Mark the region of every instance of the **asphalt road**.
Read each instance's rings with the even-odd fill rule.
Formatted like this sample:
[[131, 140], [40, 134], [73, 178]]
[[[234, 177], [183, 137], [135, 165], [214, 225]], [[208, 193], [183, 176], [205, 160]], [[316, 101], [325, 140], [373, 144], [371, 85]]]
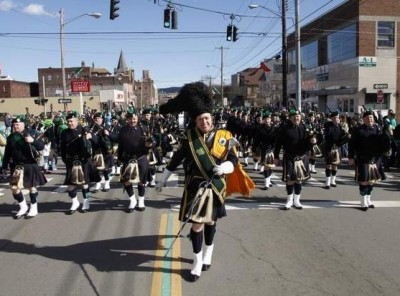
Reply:
[[[159, 195], [151, 187], [147, 191], [146, 211], [129, 214], [124, 211], [128, 205], [128, 199], [116, 177], [111, 181], [112, 188], [108, 193], [100, 192], [92, 195], [91, 211], [70, 216], [63, 214], [71, 205], [63, 184], [63, 168], [48, 175], [49, 183], [40, 189], [39, 215], [33, 219], [13, 220], [12, 215], [18, 209], [5, 183], [1, 184], [0, 229], [0, 295], [189, 295], [374, 295], [400, 295], [400, 231], [399, 170], [389, 172], [388, 179], [375, 187], [372, 198], [377, 207], [364, 212], [359, 210], [358, 186], [353, 182], [354, 172], [345, 164], [339, 170], [337, 179], [338, 187], [324, 190], [324, 170], [319, 162], [317, 166], [318, 173], [304, 186], [302, 194], [303, 210], [280, 211], [286, 200], [285, 186], [280, 180], [280, 168], [276, 169], [273, 179], [273, 187], [266, 191], [262, 190], [263, 185], [262, 174], [252, 171], [252, 166], [246, 168], [257, 185], [250, 198], [234, 197], [227, 201], [228, 217], [219, 220], [212, 266], [195, 284], [187, 281], [192, 258], [191, 245], [188, 239], [189, 224], [183, 229], [181, 237], [173, 241], [181, 225], [176, 218], [182, 191], [182, 171], [171, 178], [166, 189]], [[166, 254], [167, 249], [174, 242], [172, 249]]]

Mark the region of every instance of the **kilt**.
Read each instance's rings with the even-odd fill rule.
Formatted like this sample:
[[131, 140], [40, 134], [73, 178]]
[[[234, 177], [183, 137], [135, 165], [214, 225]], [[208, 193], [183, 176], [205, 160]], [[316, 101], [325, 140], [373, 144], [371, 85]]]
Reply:
[[[24, 169], [23, 182], [23, 187], [27, 189], [33, 187], [44, 185], [48, 182], [45, 176], [37, 163], [32, 163], [34, 164], [24, 164], [22, 165]], [[13, 171], [10, 173], [13, 174]]]
[[331, 149], [327, 149], [324, 154], [325, 162], [326, 165], [337, 165], [341, 162], [339, 150], [338, 148], [333, 148]]
[[[143, 155], [136, 160], [137, 162], [139, 173], [139, 180], [141, 184], [145, 184], [146, 183], [148, 178], [149, 162], [147, 156], [148, 155]], [[125, 170], [130, 160], [126, 161], [125, 160], [121, 169], [121, 172], [125, 172]], [[121, 183], [124, 183], [124, 181], [121, 181]]]
[[[185, 182], [185, 187], [182, 198], [180, 207], [179, 216], [179, 220], [183, 222], [187, 220], [187, 215], [190, 209], [195, 197], [197, 192], [200, 187], [202, 182], [207, 181], [203, 177], [195, 176], [188, 176]], [[225, 205], [220, 202], [218, 198], [214, 194], [211, 219], [214, 221], [217, 221], [217, 219], [227, 216]], [[190, 223], [194, 221], [189, 220]]]
[[379, 182], [382, 178], [383, 177], [380, 172], [379, 167], [381, 165], [380, 161], [370, 160], [372, 161], [364, 161], [356, 160], [355, 167], [355, 181], [360, 182], [366, 182], [375, 183]]
[[302, 155], [304, 156], [294, 156], [296, 157], [290, 156], [284, 156], [283, 158], [283, 162], [282, 166], [283, 166], [282, 180], [283, 182], [294, 181], [299, 181], [295, 170], [295, 160], [297, 157], [300, 158], [303, 163], [305, 170], [306, 170], [305, 175], [305, 179], [306, 179], [310, 178], [309, 165], [309, 161], [307, 155]]
[[[81, 162], [82, 164], [82, 169], [84, 174], [85, 184], [88, 184], [94, 182], [100, 182], [101, 178], [99, 173], [91, 159], [87, 159], [87, 160]], [[73, 163], [72, 161], [68, 161], [66, 165], [66, 175], [64, 183], [64, 185], [76, 185], [74, 184], [69, 181], [71, 180]]]

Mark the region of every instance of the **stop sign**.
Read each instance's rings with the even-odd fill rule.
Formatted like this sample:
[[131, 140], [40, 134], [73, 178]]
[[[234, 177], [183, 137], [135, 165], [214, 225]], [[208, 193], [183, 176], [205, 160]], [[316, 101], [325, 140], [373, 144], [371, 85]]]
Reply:
[[384, 94], [383, 90], [378, 90], [377, 93], [377, 103], [383, 103], [384, 99]]

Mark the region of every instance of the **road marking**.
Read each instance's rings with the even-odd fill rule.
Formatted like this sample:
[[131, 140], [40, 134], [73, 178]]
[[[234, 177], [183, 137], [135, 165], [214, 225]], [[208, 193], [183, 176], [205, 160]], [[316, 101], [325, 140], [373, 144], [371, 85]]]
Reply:
[[[227, 210], [259, 210], [280, 209], [285, 206], [286, 201], [278, 202], [264, 203], [254, 202], [249, 200], [249, 201], [240, 203], [236, 202], [226, 202], [225, 206]], [[319, 209], [342, 208], [351, 208], [360, 207], [360, 201], [331, 201], [301, 201], [304, 209]], [[396, 208], [400, 207], [400, 201], [372, 201], [376, 208]], [[171, 209], [174, 211], [179, 211], [180, 204], [171, 204]]]
[[[172, 213], [162, 214], [160, 223], [159, 232], [158, 249], [156, 253], [156, 260], [154, 263], [154, 271], [152, 280], [151, 295], [154, 296], [165, 296], [169, 295], [180, 296], [182, 295], [181, 275], [181, 264], [180, 260], [181, 252], [181, 247], [179, 239], [174, 240], [175, 235], [178, 233], [180, 226], [177, 216], [179, 215]], [[167, 250], [173, 242], [175, 243], [170, 251], [166, 256]]]

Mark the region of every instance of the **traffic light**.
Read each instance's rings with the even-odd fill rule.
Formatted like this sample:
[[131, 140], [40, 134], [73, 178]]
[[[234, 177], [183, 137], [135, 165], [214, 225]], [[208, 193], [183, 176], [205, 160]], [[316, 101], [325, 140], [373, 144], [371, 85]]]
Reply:
[[164, 28], [171, 28], [171, 9], [167, 8], [164, 11]]
[[233, 27], [232, 25], [228, 25], [227, 27], [227, 31], [226, 40], [228, 41], [232, 41], [232, 37]]
[[177, 29], [177, 12], [174, 10], [172, 10], [171, 13], [171, 29]]
[[34, 99], [34, 103], [38, 105], [41, 105], [41, 99], [37, 98], [39, 99]]
[[119, 14], [117, 12], [119, 9], [119, 7], [117, 6], [120, 2], [120, 0], [110, 0], [110, 19], [113, 20], [118, 17], [119, 17]]
[[233, 26], [233, 32], [232, 41], [235, 42], [238, 40], [238, 32], [237, 34], [238, 28], [235, 26]]

